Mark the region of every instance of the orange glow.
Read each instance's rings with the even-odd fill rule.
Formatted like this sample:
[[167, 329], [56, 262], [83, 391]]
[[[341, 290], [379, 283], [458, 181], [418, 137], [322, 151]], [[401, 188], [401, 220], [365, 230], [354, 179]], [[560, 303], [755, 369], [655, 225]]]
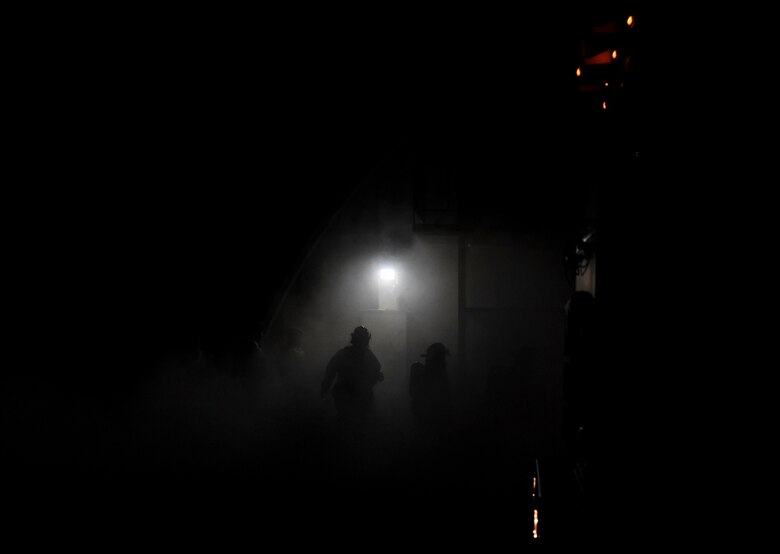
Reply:
[[599, 53], [584, 60], [585, 65], [605, 65], [611, 63], [612, 61], [611, 51], [607, 50]]
[[603, 102], [602, 103], [602, 107], [605, 111], [607, 109], [607, 105], [605, 101]]
[[609, 85], [608, 81], [607, 83], [606, 81], [604, 84], [605, 87], [608, 87]]
[[576, 70], [576, 74], [578, 77], [581, 76], [581, 69], [578, 67]]
[[533, 477], [532, 492], [532, 497], [535, 496], [536, 496], [536, 477]]
[[612, 53], [612, 58], [615, 59], [617, 58], [617, 50], [613, 50]]
[[597, 34], [602, 33], [615, 33], [619, 31], [619, 24], [615, 21], [604, 24], [592, 27], [592, 32]]
[[634, 22], [633, 17], [634, 16], [629, 15], [626, 22], [628, 26], [632, 26]]
[[538, 531], [538, 520], [539, 522], [538, 515], [538, 511], [536, 508], [534, 511], [534, 520], [533, 518], [534, 523], [533, 534], [533, 538], [539, 538]]

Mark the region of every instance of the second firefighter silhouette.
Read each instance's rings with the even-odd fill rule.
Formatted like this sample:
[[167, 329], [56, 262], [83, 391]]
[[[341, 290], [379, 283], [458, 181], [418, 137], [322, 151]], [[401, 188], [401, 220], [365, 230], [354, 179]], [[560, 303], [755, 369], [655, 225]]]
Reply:
[[375, 417], [374, 386], [384, 380], [380, 362], [369, 347], [371, 335], [365, 326], [357, 326], [351, 334], [351, 344], [337, 351], [329, 361], [321, 387], [321, 398], [331, 390], [340, 423], [349, 427], [360, 427]]
[[442, 343], [433, 343], [427, 349], [424, 355], [425, 363], [416, 362], [411, 366], [409, 388], [413, 418], [418, 431], [425, 434], [430, 433], [439, 433], [445, 430], [450, 418], [451, 402], [451, 386], [448, 374], [446, 356], [450, 353]]

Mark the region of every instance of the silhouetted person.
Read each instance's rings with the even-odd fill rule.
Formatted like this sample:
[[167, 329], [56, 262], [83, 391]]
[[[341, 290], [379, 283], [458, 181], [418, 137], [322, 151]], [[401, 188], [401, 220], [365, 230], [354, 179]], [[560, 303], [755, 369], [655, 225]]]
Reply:
[[380, 362], [368, 346], [371, 336], [366, 326], [357, 326], [351, 334], [351, 344], [337, 351], [327, 365], [324, 378], [321, 384], [321, 395], [322, 399], [331, 390], [340, 423], [344, 430], [363, 432], [365, 425], [375, 418], [374, 386], [384, 380]]
[[409, 391], [414, 422], [419, 432], [426, 434], [441, 435], [447, 428], [450, 422], [451, 410], [451, 386], [448, 374], [446, 356], [450, 353], [442, 343], [433, 343], [426, 349], [424, 364], [417, 362], [412, 365], [410, 370]]
[[590, 383], [595, 371], [596, 333], [595, 325], [596, 305], [594, 297], [588, 291], [576, 291], [571, 297], [567, 305], [565, 348], [566, 360], [564, 372], [564, 396], [563, 435], [568, 449], [576, 458], [581, 456], [589, 421], [590, 403], [592, 399]]

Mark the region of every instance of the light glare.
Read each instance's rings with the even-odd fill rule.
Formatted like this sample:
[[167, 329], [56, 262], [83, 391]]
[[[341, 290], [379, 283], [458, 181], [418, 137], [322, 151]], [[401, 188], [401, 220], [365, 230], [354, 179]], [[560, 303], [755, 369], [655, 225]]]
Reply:
[[538, 515], [538, 510], [534, 508], [533, 517], [533, 538], [539, 538], [538, 529], [539, 518]]

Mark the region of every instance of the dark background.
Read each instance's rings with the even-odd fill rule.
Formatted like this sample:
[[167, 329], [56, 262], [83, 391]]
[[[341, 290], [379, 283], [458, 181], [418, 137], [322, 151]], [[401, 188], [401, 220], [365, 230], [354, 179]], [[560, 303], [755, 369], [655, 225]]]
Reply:
[[625, 214], [647, 199], [634, 198], [620, 207], [627, 189], [617, 181], [624, 166], [635, 162], [642, 124], [635, 84], [629, 82], [626, 107], [618, 116], [594, 113], [577, 92], [571, 67], [577, 67], [582, 30], [614, 6], [584, 6], [559, 13], [552, 7], [524, 13], [522, 20], [491, 15], [444, 14], [370, 18], [371, 24], [326, 28], [315, 19], [304, 21], [270, 13], [261, 28], [204, 28], [163, 18], [142, 32], [116, 24], [92, 33], [75, 33], [47, 46], [27, 69], [36, 76], [28, 132], [31, 147], [42, 147], [28, 165], [35, 184], [21, 191], [31, 212], [27, 227], [52, 251], [42, 259], [59, 278], [46, 280], [45, 290], [62, 289], [54, 298], [74, 305], [60, 310], [58, 327], [75, 330], [84, 323], [84, 351], [101, 346], [89, 343], [94, 327], [130, 342], [142, 358], [173, 345], [217, 318], [238, 329], [258, 327], [309, 244], [362, 177], [393, 150], [439, 150], [459, 159], [463, 175], [491, 175], [496, 182], [518, 172], [517, 153], [536, 162], [526, 167], [529, 175], [550, 175], [544, 189], [523, 192], [529, 199], [557, 197], [575, 206], [587, 173], [601, 173], [614, 181], [600, 200]]
[[[621, 362], [645, 347], [633, 279], [644, 263], [647, 246], [658, 238], [646, 213], [657, 212], [663, 195], [653, 194], [647, 168], [638, 71], [628, 89], [625, 109], [617, 117], [595, 113], [583, 104], [573, 84], [580, 33], [605, 7], [581, 5], [573, 10], [557, 6], [514, 14], [404, 14], [368, 16], [365, 22], [351, 24], [355, 13], [344, 13], [342, 26], [325, 25], [317, 14], [307, 20], [269, 13], [238, 27], [232, 18], [197, 25], [186, 17], [159, 18], [138, 27], [121, 20], [83, 32], [76, 29], [49, 41], [29, 40], [19, 85], [25, 98], [19, 141], [24, 168], [5, 208], [19, 221], [10, 237], [21, 262], [13, 268], [24, 284], [18, 295], [25, 306], [14, 327], [21, 361], [5, 368], [4, 410], [10, 414], [44, 382], [53, 384], [69, 401], [93, 403], [111, 421], [113, 407], [165, 355], [189, 347], [198, 335], [221, 345], [263, 326], [307, 248], [363, 176], [394, 149], [444, 150], [460, 158], [464, 174], [516, 175], [515, 151], [537, 160], [527, 171], [537, 174], [551, 168], [550, 188], [527, 192], [533, 198], [561, 197], [576, 203], [580, 182], [560, 178], [562, 164], [601, 174], [605, 183], [599, 198], [604, 308], [614, 340], [608, 358], [611, 370], [600, 391], [614, 410], [627, 409], [642, 393], [637, 378], [620, 374]], [[49, 508], [61, 513], [75, 497], [88, 497], [97, 507], [121, 504], [111, 489], [126, 495], [136, 481], [102, 480], [69, 465], [21, 464], [10, 454], [7, 472], [20, 506], [34, 511], [41, 494], [64, 491]], [[11, 431], [31, 442], [57, 434], [58, 405], [49, 405]], [[624, 473], [620, 424], [610, 424], [598, 470]], [[157, 476], [140, 487], [149, 497], [130, 496], [146, 510], [161, 511], [152, 498], [167, 479]], [[240, 492], [225, 493], [216, 480], [204, 479], [202, 494], [239, 506]], [[193, 489], [173, 503], [178, 510]], [[490, 191], [471, 191], [477, 200]]]

